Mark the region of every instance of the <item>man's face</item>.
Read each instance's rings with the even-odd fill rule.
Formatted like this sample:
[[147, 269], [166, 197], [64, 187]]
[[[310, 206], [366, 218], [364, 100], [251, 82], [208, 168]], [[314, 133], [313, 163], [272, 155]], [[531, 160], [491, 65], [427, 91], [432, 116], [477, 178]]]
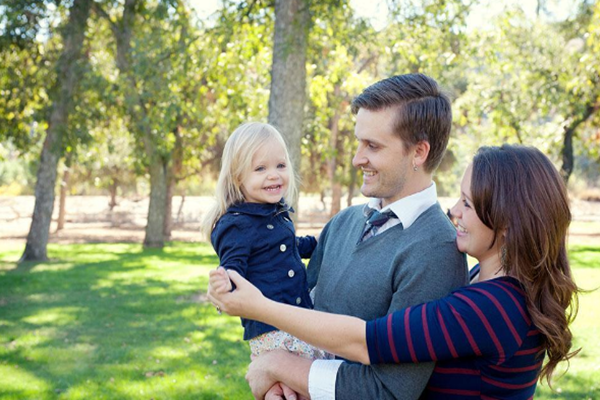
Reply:
[[368, 197], [382, 198], [382, 208], [410, 194], [405, 192], [406, 184], [411, 175], [409, 170], [412, 166], [412, 151], [405, 152], [403, 141], [393, 131], [395, 108], [390, 108], [378, 111], [371, 111], [364, 109], [360, 109], [356, 117], [355, 136], [359, 142], [357, 151], [353, 159], [353, 165], [363, 171], [363, 184], [361, 188], [361, 193]]

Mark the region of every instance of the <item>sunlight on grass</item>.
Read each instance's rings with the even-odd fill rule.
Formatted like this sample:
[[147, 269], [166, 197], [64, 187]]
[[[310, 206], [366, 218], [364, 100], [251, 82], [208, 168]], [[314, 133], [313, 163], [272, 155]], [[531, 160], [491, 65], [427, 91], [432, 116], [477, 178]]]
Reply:
[[21, 320], [27, 323], [34, 325], [55, 325], [60, 326], [69, 324], [75, 321], [77, 317], [77, 313], [82, 310], [75, 307], [62, 307], [60, 308], [47, 308], [37, 313], [24, 318]]
[[33, 374], [16, 365], [6, 364], [0, 364], [0, 396], [6, 392], [46, 391], [48, 387], [46, 383], [43, 379], [40, 379]]

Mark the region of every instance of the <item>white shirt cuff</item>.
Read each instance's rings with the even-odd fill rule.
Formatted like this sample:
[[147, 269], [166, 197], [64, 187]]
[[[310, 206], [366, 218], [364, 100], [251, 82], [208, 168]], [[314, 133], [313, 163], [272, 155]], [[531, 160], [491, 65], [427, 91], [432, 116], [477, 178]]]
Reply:
[[315, 360], [312, 364], [309, 372], [308, 387], [309, 393], [312, 400], [335, 400], [335, 392], [337, 373], [340, 366], [343, 362], [342, 360]]

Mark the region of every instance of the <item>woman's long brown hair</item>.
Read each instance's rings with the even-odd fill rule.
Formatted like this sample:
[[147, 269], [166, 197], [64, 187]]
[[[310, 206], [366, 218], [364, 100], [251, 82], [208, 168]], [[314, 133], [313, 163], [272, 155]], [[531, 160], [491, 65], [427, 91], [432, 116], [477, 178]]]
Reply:
[[523, 286], [527, 297], [528, 310], [534, 324], [544, 336], [543, 346], [548, 358], [541, 371], [540, 379], [545, 379], [550, 385], [553, 372], [559, 362], [569, 359], [579, 351], [572, 351], [572, 333], [569, 326], [575, 317], [578, 309], [577, 295], [578, 289], [573, 279], [567, 255], [566, 244], [567, 231], [571, 220], [568, 197], [565, 185], [559, 173], [547, 157], [535, 148], [512, 145], [504, 145], [500, 147], [481, 147], [474, 158], [471, 190], [474, 207], [481, 221], [495, 233], [494, 240], [502, 240], [505, 251], [502, 265], [505, 273], [518, 279]]

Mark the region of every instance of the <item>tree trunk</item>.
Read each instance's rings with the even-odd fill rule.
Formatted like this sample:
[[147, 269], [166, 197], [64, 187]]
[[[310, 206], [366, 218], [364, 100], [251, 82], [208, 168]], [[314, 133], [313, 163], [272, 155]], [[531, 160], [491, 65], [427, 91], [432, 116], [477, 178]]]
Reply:
[[[353, 199], [355, 192], [357, 180], [357, 175], [358, 171], [352, 166], [350, 169], [350, 181], [348, 187], [347, 205], [348, 207], [352, 206]], [[350, 165], [352, 165], [352, 162], [353, 154], [350, 154]]]
[[167, 195], [167, 170], [168, 166], [167, 162], [158, 159], [156, 156], [155, 160], [151, 163], [149, 168], [150, 176], [150, 199], [148, 213], [148, 219], [145, 234], [144, 247], [155, 247], [162, 248], [164, 245], [164, 225]]
[[69, 182], [70, 176], [70, 161], [65, 167], [61, 184], [60, 189], [59, 208], [59, 212], [56, 231], [58, 232], [64, 228], [66, 212], [66, 200]]
[[[275, 21], [273, 53], [273, 62], [271, 74], [271, 88], [269, 102], [269, 122], [280, 130], [286, 141], [294, 169], [298, 174], [300, 170], [300, 159], [301, 139], [304, 123], [304, 108], [306, 100], [306, 55], [310, 17], [308, 0], [275, 0]], [[298, 198], [287, 199], [298, 211]]]
[[170, 240], [171, 238], [173, 222], [172, 219], [172, 203], [174, 192], [176, 185], [176, 180], [170, 177], [171, 173], [169, 171], [167, 181], [166, 194], [165, 207], [163, 225], [163, 234], [165, 240]]
[[[339, 212], [341, 208], [341, 204], [342, 188], [337, 175], [337, 168], [341, 150], [339, 128], [339, 121], [341, 117], [340, 107], [336, 105], [334, 114], [329, 122], [330, 138], [330, 148], [333, 153], [331, 153], [327, 160], [328, 170], [328, 176], [330, 181], [331, 191], [331, 205], [329, 218], [331, 218]], [[341, 89], [340, 85], [338, 83], [334, 89], [333, 97], [334, 101], [339, 97]]]
[[186, 196], [184, 191], [182, 194], [181, 192], [181, 201], [178, 210], [177, 214], [177, 218], [176, 220], [178, 224], [181, 224], [183, 220], [183, 209], [185, 201]]
[[58, 73], [55, 87], [50, 91], [52, 100], [52, 107], [38, 171], [35, 192], [36, 197], [32, 221], [25, 249], [20, 261], [33, 260], [47, 260], [47, 246], [55, 195], [54, 191], [56, 182], [58, 162], [61, 154], [63, 132], [67, 127], [68, 117], [73, 105], [73, 93], [77, 84], [80, 80], [82, 68], [78, 68], [77, 64], [81, 57], [87, 22], [91, 4], [90, 0], [74, 1], [70, 11], [69, 19], [63, 33], [63, 49], [57, 64]]
[[562, 153], [562, 164], [560, 172], [563, 178], [565, 183], [567, 183], [574, 169], [573, 138], [575, 132], [579, 125], [587, 121], [598, 109], [600, 105], [596, 105], [594, 101], [587, 105], [582, 114], [568, 125], [564, 127], [564, 133]]
[[164, 235], [166, 240], [170, 240], [172, 232], [173, 221], [172, 220], [172, 202], [176, 186], [181, 174], [183, 166], [183, 142], [181, 134], [181, 128], [179, 124], [177, 124], [174, 130], [175, 143], [172, 153], [172, 162], [171, 166], [168, 170], [167, 181], [167, 189], [164, 220]]
[[127, 100], [128, 112], [130, 119], [130, 130], [142, 141], [149, 165], [150, 183], [150, 199], [144, 245], [146, 247], [164, 247], [165, 216], [167, 196], [168, 178], [168, 160], [163, 157], [159, 153], [150, 128], [147, 123], [148, 117], [148, 112], [136, 84], [135, 76], [131, 70], [131, 41], [138, 0], [125, 0], [122, 18], [118, 23], [113, 23], [109, 15], [96, 3], [95, 10], [110, 23], [116, 40], [117, 50], [116, 64], [120, 74], [120, 80]]
[[115, 176], [111, 179], [111, 183], [109, 187], [110, 198], [109, 207], [110, 211], [112, 211], [118, 204], [116, 200], [118, 187], [118, 180]]

